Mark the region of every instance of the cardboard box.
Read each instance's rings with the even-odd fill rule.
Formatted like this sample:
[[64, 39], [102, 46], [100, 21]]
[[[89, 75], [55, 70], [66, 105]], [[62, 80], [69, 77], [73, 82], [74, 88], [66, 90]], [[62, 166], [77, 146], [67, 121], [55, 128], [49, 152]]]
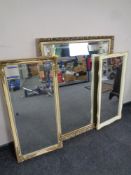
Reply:
[[75, 73], [80, 72], [82, 72], [80, 71], [86, 72], [86, 66], [84, 65], [79, 65], [76, 67], [74, 67], [74, 72], [77, 72]]
[[64, 81], [67, 82], [76, 80], [75, 76], [73, 75], [65, 74], [64, 77]]
[[38, 65], [36, 64], [30, 64], [29, 66], [31, 73], [32, 76], [38, 75]]
[[85, 80], [86, 81], [87, 80], [87, 76], [85, 75], [84, 75], [77, 77], [76, 80]]

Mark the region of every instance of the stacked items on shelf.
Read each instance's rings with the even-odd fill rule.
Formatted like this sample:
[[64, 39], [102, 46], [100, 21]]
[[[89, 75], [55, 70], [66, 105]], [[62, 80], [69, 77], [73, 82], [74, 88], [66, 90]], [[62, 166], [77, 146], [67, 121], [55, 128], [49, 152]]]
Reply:
[[65, 59], [61, 60], [58, 61], [58, 82], [61, 83], [66, 83], [75, 82], [73, 83], [80, 81], [87, 81], [87, 59], [85, 57], [81, 56], [76, 56], [78, 57], [69, 57]]
[[5, 72], [8, 83], [9, 90], [19, 90], [20, 88], [20, 76], [19, 69], [17, 65], [8, 65], [7, 67], [6, 65]]

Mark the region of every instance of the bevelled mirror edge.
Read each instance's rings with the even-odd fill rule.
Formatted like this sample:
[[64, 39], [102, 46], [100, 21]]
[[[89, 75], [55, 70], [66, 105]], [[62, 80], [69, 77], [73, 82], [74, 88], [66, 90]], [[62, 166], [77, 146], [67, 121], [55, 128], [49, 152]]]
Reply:
[[[0, 60], [0, 77], [3, 89], [3, 93], [7, 108], [9, 116], [9, 118], [13, 139], [16, 155], [17, 160], [19, 163], [24, 161], [25, 160], [30, 159], [37, 156], [59, 149], [63, 147], [63, 144], [61, 138], [61, 125], [60, 120], [59, 107], [58, 103], [59, 103], [57, 87], [58, 87], [58, 84], [56, 76], [56, 57], [44, 58], [42, 57], [38, 57], [34, 58], [28, 58], [20, 59]], [[17, 65], [24, 64], [39, 63], [43, 62], [44, 63], [48, 60], [52, 62], [53, 68], [52, 67], [53, 73], [54, 92], [55, 102], [55, 117], [57, 132], [57, 143], [48, 147], [45, 147], [39, 150], [34, 151], [26, 154], [22, 154], [21, 150], [21, 146], [19, 140], [19, 138], [16, 125], [14, 114], [12, 106], [11, 98], [10, 97], [9, 90], [5, 74], [4, 68], [9, 65]]]
[[76, 42], [74, 41], [79, 42], [89, 42], [87, 41], [91, 42], [92, 40], [92, 42], [105, 40], [109, 41], [109, 53], [113, 53], [114, 47], [114, 36], [112, 35], [107, 35], [105, 36], [87, 36], [71, 37], [63, 37], [47, 38], [36, 38], [36, 43], [35, 41], [36, 47], [36, 55], [38, 56], [42, 56], [41, 43], [43, 44], [54, 43], [65, 43]]
[[[100, 55], [99, 58], [99, 65], [98, 78], [98, 82], [97, 99], [97, 122], [96, 126], [97, 130], [98, 130], [116, 121], [117, 120], [121, 119], [122, 117], [122, 113], [121, 115], [122, 111], [123, 101], [124, 92], [125, 78], [125, 77], [127, 61], [128, 56], [128, 52], [122, 52], [118, 53], [104, 55]], [[102, 85], [102, 74], [103, 60], [105, 59], [112, 58], [116, 58], [119, 57], [123, 59], [122, 64], [123, 62], [122, 67], [121, 75], [120, 86], [120, 93], [118, 105], [117, 115], [116, 115], [110, 119], [106, 120], [108, 121], [100, 122], [101, 114], [101, 101]]]

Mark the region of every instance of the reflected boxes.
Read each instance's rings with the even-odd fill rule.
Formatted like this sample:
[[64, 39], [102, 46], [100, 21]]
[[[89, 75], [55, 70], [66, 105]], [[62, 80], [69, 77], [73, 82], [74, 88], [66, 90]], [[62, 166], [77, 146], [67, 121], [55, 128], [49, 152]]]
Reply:
[[64, 78], [65, 82], [74, 81], [75, 81], [75, 76], [74, 75], [66, 74], [65, 73]]
[[20, 89], [20, 75], [18, 65], [9, 65], [5, 67], [5, 72], [8, 83], [8, 86], [10, 90], [16, 90]]

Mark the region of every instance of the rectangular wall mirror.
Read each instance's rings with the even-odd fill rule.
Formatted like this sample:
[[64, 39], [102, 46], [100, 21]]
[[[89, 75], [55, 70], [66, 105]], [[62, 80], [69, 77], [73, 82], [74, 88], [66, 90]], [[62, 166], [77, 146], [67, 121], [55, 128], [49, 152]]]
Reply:
[[12, 61], [12, 60], [4, 62], [0, 62], [1, 66], [2, 82], [8, 109], [14, 141], [16, 150], [17, 158], [19, 162], [26, 160], [44, 153], [46, 153], [62, 147], [62, 143], [60, 138], [61, 136], [61, 127], [59, 111], [58, 100], [59, 100], [57, 96], [58, 92], [58, 88], [56, 74], [56, 62], [50, 59], [46, 60], [37, 58], [33, 59], [16, 60]]
[[115, 121], [121, 118], [122, 107], [123, 101], [123, 97], [125, 77], [126, 63], [128, 53], [117, 53], [115, 54], [110, 54], [105, 56], [103, 55], [100, 56], [99, 61], [99, 69], [98, 88], [98, 93], [97, 91], [98, 98], [97, 118], [97, 129], [99, 129], [105, 126], [110, 124]]
[[37, 52], [38, 56], [57, 56], [58, 73], [57, 77], [58, 77], [59, 86], [60, 102], [61, 122], [62, 128], [62, 139], [65, 140], [85, 132], [91, 129], [93, 129], [94, 125], [93, 117], [93, 102], [94, 86], [93, 75], [92, 58], [91, 60], [92, 54], [107, 54], [112, 53], [113, 49], [114, 36], [97, 36], [93, 37], [80, 37], [58, 38], [40, 38], [36, 40]]

